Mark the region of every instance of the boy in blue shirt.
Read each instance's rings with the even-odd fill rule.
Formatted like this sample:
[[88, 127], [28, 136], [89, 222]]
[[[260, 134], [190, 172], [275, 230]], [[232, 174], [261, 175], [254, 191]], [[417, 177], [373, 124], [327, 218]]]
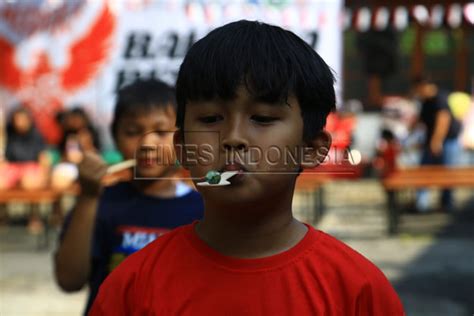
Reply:
[[[173, 148], [173, 133], [176, 115], [176, 105], [173, 89], [164, 83], [153, 79], [137, 81], [119, 90], [111, 131], [118, 149], [126, 160], [136, 158], [135, 176], [149, 180], [132, 180], [118, 183], [104, 188], [103, 181], [107, 171], [107, 165], [94, 153], [84, 153], [84, 160], [78, 165], [81, 190], [75, 206], [66, 219], [60, 239], [60, 244], [55, 256], [55, 276], [60, 287], [67, 292], [78, 291], [88, 282], [90, 292], [85, 312], [87, 313], [97, 293], [99, 287], [108, 274], [130, 254], [140, 249], [161, 235], [181, 225], [188, 224], [203, 217], [203, 204], [200, 195], [185, 184], [175, 179], [176, 169], [173, 163], [166, 165], [163, 150]], [[150, 152], [146, 148], [156, 148]]]

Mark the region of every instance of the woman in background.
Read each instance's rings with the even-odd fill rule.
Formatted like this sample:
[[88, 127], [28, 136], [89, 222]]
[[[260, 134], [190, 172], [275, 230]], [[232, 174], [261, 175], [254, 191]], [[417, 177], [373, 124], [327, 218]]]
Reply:
[[[46, 145], [42, 136], [36, 128], [34, 122], [33, 118], [29, 110], [20, 105], [13, 110], [7, 123], [6, 132], [6, 144], [5, 157], [8, 167], [7, 168], [13, 176], [8, 183], [3, 185], [5, 188], [17, 186], [18, 181], [21, 189], [27, 190], [31, 190], [43, 188], [47, 185], [50, 163], [48, 155], [46, 151]], [[42, 231], [44, 226], [39, 215], [36, 210], [32, 210], [29, 217], [28, 228], [31, 233], [38, 233]]]
[[34, 162], [44, 160], [46, 145], [43, 138], [35, 126], [31, 113], [24, 106], [19, 106], [11, 113], [10, 118], [7, 124], [7, 134], [5, 158], [10, 162]]

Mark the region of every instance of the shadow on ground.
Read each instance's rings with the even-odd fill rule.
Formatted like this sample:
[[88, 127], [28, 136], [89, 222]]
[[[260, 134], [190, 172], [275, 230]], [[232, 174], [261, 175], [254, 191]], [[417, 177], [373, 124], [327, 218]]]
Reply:
[[453, 213], [448, 224], [434, 234], [434, 244], [426, 249], [421, 255], [407, 266], [403, 277], [393, 283], [405, 306], [408, 315], [420, 315], [427, 316], [448, 315], [452, 316], [463, 315], [474, 315], [474, 198], [466, 202], [458, 211]]

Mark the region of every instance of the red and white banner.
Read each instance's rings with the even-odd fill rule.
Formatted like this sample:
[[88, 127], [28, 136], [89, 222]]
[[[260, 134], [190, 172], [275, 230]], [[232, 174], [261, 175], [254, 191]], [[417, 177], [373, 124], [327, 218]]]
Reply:
[[7, 110], [18, 103], [25, 104], [34, 114], [38, 126], [51, 144], [56, 142], [61, 135], [54, 122], [55, 112], [72, 105], [82, 105], [93, 117], [95, 122], [105, 127], [110, 121], [117, 88], [139, 76], [145, 77], [153, 76], [173, 84], [182, 59], [191, 45], [214, 28], [234, 20], [244, 19], [264, 21], [290, 29], [307, 41], [327, 62], [334, 71], [340, 83], [342, 51], [342, 0], [289, 3], [278, 7], [247, 1], [202, 4], [197, 2], [146, 0], [48, 0], [25, 1], [11, 0], [0, 2], [0, 105]]

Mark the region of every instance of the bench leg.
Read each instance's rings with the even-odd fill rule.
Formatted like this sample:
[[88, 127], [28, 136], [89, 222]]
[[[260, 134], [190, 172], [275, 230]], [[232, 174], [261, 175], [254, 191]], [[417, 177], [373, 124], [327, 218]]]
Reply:
[[387, 204], [388, 214], [388, 233], [391, 237], [392, 236], [398, 232], [399, 216], [399, 209], [397, 205], [396, 196], [396, 192], [391, 190], [392, 191], [387, 191], [388, 205]]
[[306, 191], [303, 193], [304, 199], [304, 210], [306, 222], [311, 224], [312, 226], [314, 223], [314, 212], [312, 211], [312, 207], [314, 207], [314, 205], [312, 205], [312, 194], [314, 194], [310, 191]]
[[315, 190], [314, 195], [314, 212], [315, 222], [319, 222], [324, 214], [325, 212], [324, 190], [322, 186], [321, 186]]
[[9, 219], [8, 216], [7, 203], [0, 203], [0, 225], [7, 224]]

